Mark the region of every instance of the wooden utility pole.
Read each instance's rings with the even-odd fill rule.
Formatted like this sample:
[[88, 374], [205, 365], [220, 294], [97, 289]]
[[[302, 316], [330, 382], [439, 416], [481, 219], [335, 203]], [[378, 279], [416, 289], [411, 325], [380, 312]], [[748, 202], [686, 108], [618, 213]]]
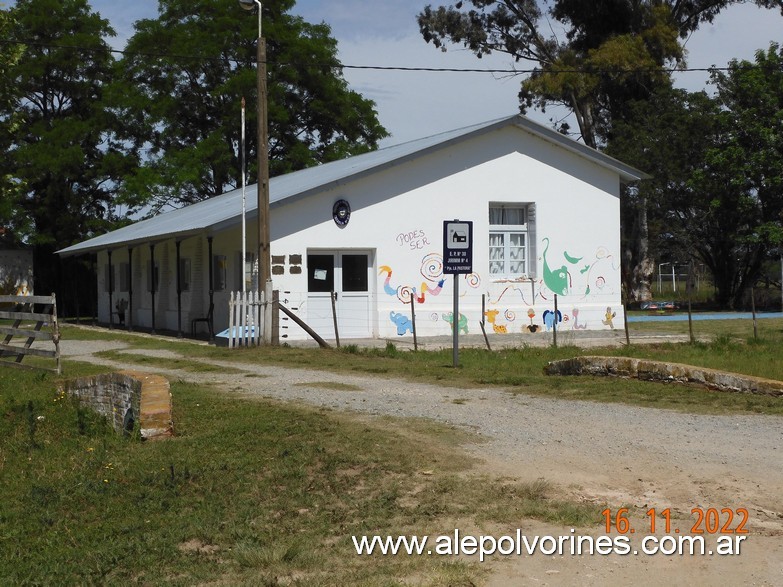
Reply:
[[259, 33], [257, 55], [258, 126], [257, 148], [258, 188], [257, 202], [258, 212], [258, 253], [259, 275], [259, 291], [264, 291], [266, 284], [271, 278], [270, 235], [269, 208], [269, 185], [267, 103], [267, 91], [266, 44], [261, 32], [261, 6], [259, 2]]
[[258, 247], [257, 251], [258, 267], [258, 277], [257, 292], [265, 292], [264, 303], [264, 319], [263, 342], [270, 345], [276, 337], [272, 332], [273, 306], [272, 300], [269, 202], [268, 130], [266, 45], [262, 30], [262, 0], [239, 0], [240, 5], [247, 10], [251, 10], [256, 6], [258, 13], [257, 70], [258, 122], [257, 127], [257, 175]]

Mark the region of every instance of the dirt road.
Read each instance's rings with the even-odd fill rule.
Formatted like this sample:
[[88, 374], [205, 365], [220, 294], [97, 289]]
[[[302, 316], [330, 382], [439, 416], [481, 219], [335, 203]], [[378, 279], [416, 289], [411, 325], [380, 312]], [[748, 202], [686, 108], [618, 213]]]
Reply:
[[[494, 556], [490, 562], [490, 585], [596, 585], [619, 584], [652, 585], [783, 585], [783, 418], [763, 416], [705, 416], [612, 404], [557, 400], [514, 394], [496, 388], [459, 389], [398, 380], [231, 362], [224, 365], [261, 376], [252, 378], [144, 368], [182, 379], [209, 383], [234, 392], [306, 403], [365, 414], [428, 418], [470, 430], [486, 440], [464, 448], [482, 460], [482, 467], [491, 473], [528, 480], [546, 478], [571, 498], [608, 505], [614, 516], [620, 507], [629, 507], [629, 520], [638, 534], [627, 536], [639, 555], [550, 555]], [[747, 537], [740, 545], [740, 555], [644, 555], [640, 548], [642, 536], [649, 533], [649, 509], [671, 509], [672, 525], [683, 535], [692, 535], [693, 509], [748, 509]], [[571, 529], [525, 520], [509, 520], [507, 525], [490, 530], [497, 537], [520, 530], [527, 536], [569, 536]], [[66, 340], [63, 351], [74, 358], [106, 364], [120, 369], [134, 366], [95, 358], [93, 343]], [[355, 385], [355, 391], [325, 389], [319, 381]], [[575, 534], [603, 535], [603, 528], [577, 528]], [[705, 535], [707, 547], [714, 549], [715, 535]], [[663, 518], [657, 517], [657, 536], [662, 536]], [[129, 351], [174, 356], [166, 351]], [[740, 513], [730, 526], [737, 528]]]

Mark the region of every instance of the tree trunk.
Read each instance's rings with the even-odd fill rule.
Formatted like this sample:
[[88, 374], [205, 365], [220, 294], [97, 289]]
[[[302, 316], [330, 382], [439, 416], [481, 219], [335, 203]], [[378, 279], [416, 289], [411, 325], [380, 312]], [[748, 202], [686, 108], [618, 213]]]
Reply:
[[634, 268], [631, 295], [632, 299], [639, 302], [652, 300], [652, 292], [651, 285], [655, 267], [654, 261], [648, 257], [644, 257], [638, 262]]
[[631, 279], [629, 288], [631, 300], [639, 302], [652, 300], [652, 282], [655, 269], [655, 261], [649, 257], [648, 244], [649, 240], [647, 210], [647, 197], [640, 196], [636, 203], [637, 208], [635, 216], [634, 228], [629, 240], [629, 247], [632, 251], [631, 258], [632, 266]]

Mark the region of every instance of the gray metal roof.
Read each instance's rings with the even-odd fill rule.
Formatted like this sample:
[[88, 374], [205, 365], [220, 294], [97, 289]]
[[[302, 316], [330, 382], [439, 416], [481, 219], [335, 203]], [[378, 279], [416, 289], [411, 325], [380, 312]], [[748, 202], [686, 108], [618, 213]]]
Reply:
[[[276, 177], [270, 180], [270, 207], [274, 208], [292, 199], [306, 196], [378, 171], [403, 162], [469, 137], [514, 125], [535, 135], [614, 171], [626, 182], [649, 178], [646, 174], [604, 154], [520, 115], [515, 115], [470, 126], [385, 148]], [[67, 256], [126, 246], [131, 246], [195, 234], [207, 229], [218, 230], [238, 222], [241, 217], [242, 192], [240, 188], [206, 200], [144, 220], [57, 251], [61, 255]], [[251, 218], [257, 216], [257, 185], [246, 186], [246, 217]]]

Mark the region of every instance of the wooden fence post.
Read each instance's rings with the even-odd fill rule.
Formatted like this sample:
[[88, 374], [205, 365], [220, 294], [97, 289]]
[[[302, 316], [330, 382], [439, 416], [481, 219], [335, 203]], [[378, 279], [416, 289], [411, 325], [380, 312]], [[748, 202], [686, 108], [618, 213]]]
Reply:
[[271, 343], [274, 347], [279, 345], [279, 333], [280, 329], [279, 316], [279, 290], [273, 290], [272, 295], [272, 332]]
[[415, 309], [415, 297], [413, 293], [411, 293], [410, 298], [411, 311], [412, 331], [414, 343], [414, 351], [418, 351], [417, 334], [416, 330]]
[[692, 313], [692, 282], [691, 284], [692, 276], [692, 260], [690, 260], [688, 266], [687, 289], [688, 313], [689, 340], [692, 345], [695, 341], [693, 330]]
[[262, 335], [262, 322], [266, 317], [263, 311], [261, 292], [254, 291], [250, 293], [251, 299], [251, 312], [253, 329], [252, 340], [254, 345], [259, 346], [263, 338]]
[[486, 305], [486, 294], [482, 294], [482, 315], [480, 325], [486, 345], [489, 351], [492, 351], [486, 332], [485, 327]]
[[340, 348], [340, 343], [338, 325], [338, 321], [336, 311], [336, 294], [333, 290], [332, 292], [330, 292], [332, 312], [334, 326], [334, 330], [337, 348]]

